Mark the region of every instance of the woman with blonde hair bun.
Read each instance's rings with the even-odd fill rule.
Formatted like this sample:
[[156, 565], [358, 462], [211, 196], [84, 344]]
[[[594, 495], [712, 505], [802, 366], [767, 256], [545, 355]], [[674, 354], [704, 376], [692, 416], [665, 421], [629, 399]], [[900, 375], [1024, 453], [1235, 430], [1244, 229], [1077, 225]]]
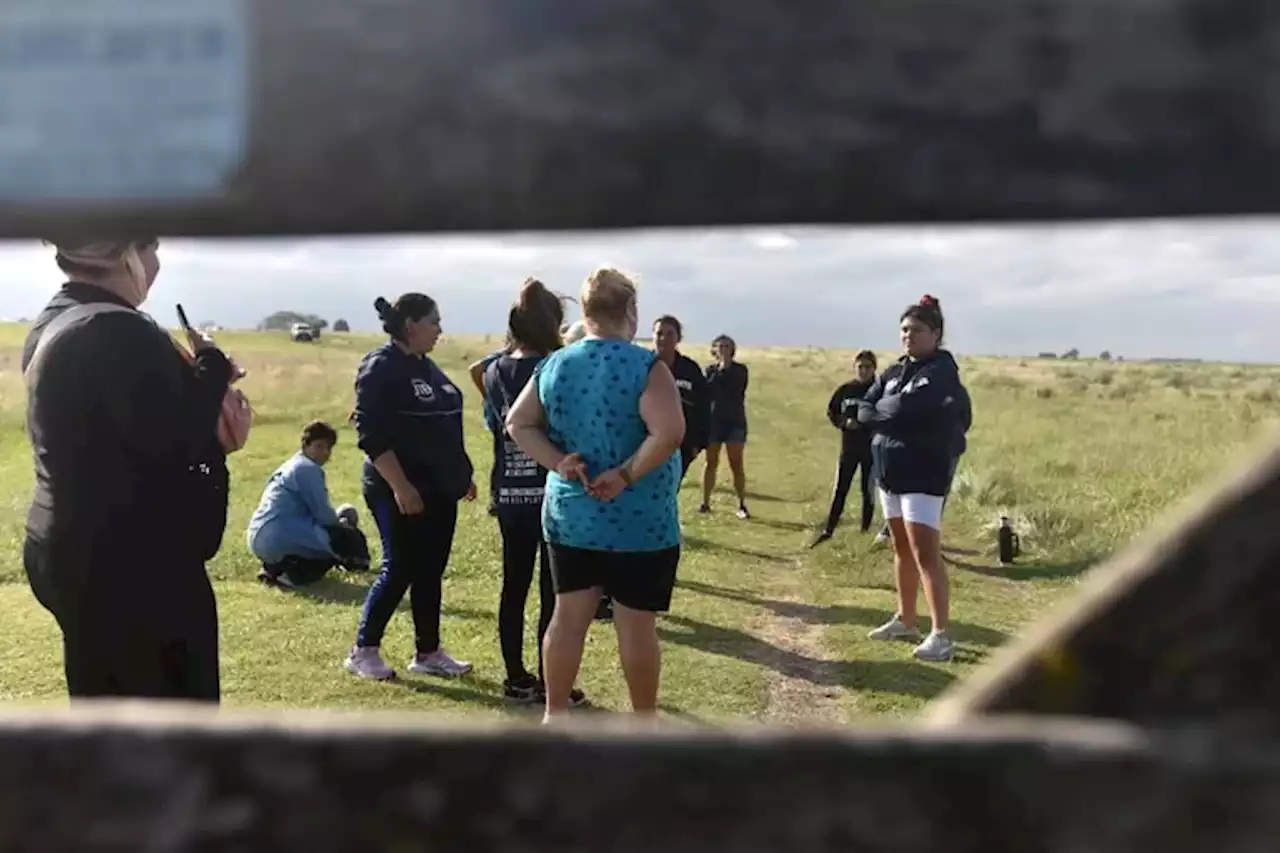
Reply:
[[583, 285], [581, 301], [586, 336], [578, 344], [555, 351], [542, 362], [506, 417], [509, 434], [522, 450], [550, 472], [546, 484], [542, 520], [557, 600], [543, 649], [546, 684], [546, 722], [566, 712], [581, 661], [584, 641], [603, 593], [612, 596], [621, 663], [635, 713], [647, 716], [656, 714], [661, 665], [655, 615], [669, 609], [682, 547], [676, 498], [685, 425], [679, 392], [670, 370], [652, 350], [633, 344], [638, 324], [636, 287], [629, 277], [607, 266], [594, 271]]

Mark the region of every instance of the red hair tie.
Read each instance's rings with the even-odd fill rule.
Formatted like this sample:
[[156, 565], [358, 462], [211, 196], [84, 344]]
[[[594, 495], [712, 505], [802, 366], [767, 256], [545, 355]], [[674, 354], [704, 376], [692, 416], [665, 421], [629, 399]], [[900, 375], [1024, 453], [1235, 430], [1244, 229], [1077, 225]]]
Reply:
[[933, 296], [926, 294], [919, 300], [919, 305], [924, 306], [931, 306], [936, 305], [936, 300]]

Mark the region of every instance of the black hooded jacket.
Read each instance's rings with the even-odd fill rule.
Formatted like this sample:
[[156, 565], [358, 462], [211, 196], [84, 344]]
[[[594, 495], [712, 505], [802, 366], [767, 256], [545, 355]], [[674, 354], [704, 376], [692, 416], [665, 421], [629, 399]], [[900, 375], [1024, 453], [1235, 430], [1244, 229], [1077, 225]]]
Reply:
[[912, 360], [905, 356], [884, 371], [858, 403], [858, 421], [873, 430], [872, 456], [880, 484], [886, 491], [896, 494], [927, 494], [944, 497], [950, 484], [951, 462], [964, 451], [964, 435], [972, 418], [968, 394], [961, 381], [957, 363], [948, 351], [940, 349], [926, 359]]

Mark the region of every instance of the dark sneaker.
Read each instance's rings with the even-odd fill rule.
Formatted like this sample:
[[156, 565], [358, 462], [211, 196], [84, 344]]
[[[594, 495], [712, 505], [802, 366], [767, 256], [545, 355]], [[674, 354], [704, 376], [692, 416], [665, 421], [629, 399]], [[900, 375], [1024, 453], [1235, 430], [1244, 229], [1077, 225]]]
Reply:
[[527, 674], [517, 679], [505, 681], [503, 687], [504, 698], [514, 703], [524, 705], [532, 705], [537, 704], [545, 700], [541, 684], [536, 677]]
[[[588, 702], [584, 692], [577, 688], [573, 688], [570, 693], [568, 705], [571, 709], [586, 706]], [[542, 682], [538, 682], [538, 686], [540, 701], [545, 702], [545, 686]]]
[[701, 514], [708, 514], [712, 511], [709, 505], [705, 503], [699, 506], [698, 512]]
[[599, 604], [594, 618], [598, 621], [612, 621], [613, 615], [612, 601], [608, 598], [602, 598]]
[[739, 506], [736, 514], [739, 519], [746, 520], [750, 518], [750, 514], [745, 504]]
[[811, 548], [815, 548], [819, 545], [831, 539], [833, 535], [833, 532], [829, 530], [823, 530], [814, 538], [809, 547]]
[[282, 587], [288, 589], [293, 589], [295, 585], [290, 578], [287, 573], [275, 566], [264, 566], [257, 575], [258, 581], [268, 586]]

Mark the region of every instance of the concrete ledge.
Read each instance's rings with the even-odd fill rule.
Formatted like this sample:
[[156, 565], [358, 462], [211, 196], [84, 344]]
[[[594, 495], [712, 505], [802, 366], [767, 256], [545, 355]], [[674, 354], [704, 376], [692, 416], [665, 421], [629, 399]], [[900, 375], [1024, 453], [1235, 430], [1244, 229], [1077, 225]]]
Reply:
[[1160, 735], [1120, 726], [1061, 721], [975, 723], [947, 732], [885, 727], [860, 733], [678, 730], [645, 733], [605, 724], [574, 732], [436, 724], [428, 720], [303, 714], [249, 715], [151, 707], [9, 712], [0, 717], [0, 848], [13, 851], [284, 850], [596, 851], [694, 853], [713, 851], [895, 851], [1088, 850], [1094, 853], [1253, 849], [1280, 836], [1280, 755], [1273, 746], [1239, 753], [1196, 734]]

